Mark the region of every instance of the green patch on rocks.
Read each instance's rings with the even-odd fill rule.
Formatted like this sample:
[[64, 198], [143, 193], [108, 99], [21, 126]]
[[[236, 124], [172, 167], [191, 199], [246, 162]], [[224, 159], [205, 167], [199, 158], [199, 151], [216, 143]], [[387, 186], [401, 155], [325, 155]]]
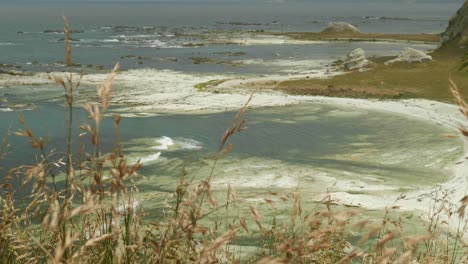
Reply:
[[210, 80], [210, 81], [202, 83], [197, 84], [193, 87], [199, 91], [205, 91], [209, 88], [214, 87], [226, 81], [227, 80]]

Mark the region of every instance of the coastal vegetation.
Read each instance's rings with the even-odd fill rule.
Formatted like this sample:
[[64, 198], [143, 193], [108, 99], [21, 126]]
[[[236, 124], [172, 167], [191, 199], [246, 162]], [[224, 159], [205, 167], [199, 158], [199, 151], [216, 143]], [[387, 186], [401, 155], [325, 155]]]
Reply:
[[289, 37], [295, 40], [314, 41], [381, 41], [397, 41], [420, 42], [440, 42], [440, 35], [436, 34], [398, 34], [372, 33], [350, 32], [291, 32], [281, 33], [269, 32], [263, 34], [283, 36]]
[[[75, 91], [80, 89], [80, 75], [50, 76], [64, 90], [66, 135], [66, 151], [61, 155], [49, 149], [47, 141], [30, 129], [25, 118], [18, 118], [23, 129], [12, 133], [29, 141], [32, 151], [38, 151], [40, 157], [31, 165], [23, 165], [8, 171], [0, 187], [0, 261], [4, 263], [256, 263], [464, 263], [468, 255], [467, 249], [460, 241], [468, 225], [466, 218], [467, 197], [454, 204], [442, 190], [428, 216], [429, 222], [423, 227], [424, 233], [414, 234], [405, 227], [400, 215], [394, 212], [398, 207], [391, 207], [382, 212], [382, 219], [364, 218], [362, 209], [341, 208], [328, 195], [311, 210], [304, 210], [300, 191], [271, 193], [263, 202], [272, 208], [266, 212], [255, 206], [243, 208], [237, 191], [229, 185], [223, 198], [215, 195], [211, 187], [216, 163], [231, 151], [230, 138], [246, 129], [246, 114], [251, 97], [239, 111], [221, 138], [218, 151], [207, 161], [211, 171], [199, 181], [183, 170], [172, 194], [164, 199], [163, 212], [155, 215], [144, 211], [144, 207], [137, 198], [139, 171], [144, 164], [129, 162], [119, 135], [121, 117], [117, 115], [113, 119], [117, 144], [111, 153], [101, 153], [101, 126], [112, 99], [112, 83], [118, 72], [117, 64], [97, 91], [98, 103], [84, 105], [91, 121], [80, 126], [82, 138], [91, 141], [90, 148], [81, 147], [75, 152], [71, 146]], [[445, 230], [442, 223], [447, 215], [460, 218], [461, 226], [453, 236]], [[451, 82], [452, 93], [464, 114], [468, 119], [467, 105], [461, 96], [456, 85]], [[0, 159], [8, 154], [8, 142], [2, 141]], [[31, 192], [23, 199], [17, 183]], [[465, 128], [460, 128], [464, 135], [468, 136]]]
[[[467, 60], [468, 49], [465, 44], [467, 28], [466, 20], [468, 16], [468, 5], [466, 1], [452, 18], [446, 31], [439, 35], [422, 34], [418, 35], [392, 34], [385, 37], [381, 34], [377, 34], [374, 39], [385, 38], [396, 40], [407, 40], [432, 41], [440, 42], [440, 47], [431, 53], [433, 61], [418, 63], [397, 63], [390, 65], [384, 65], [391, 58], [379, 57], [371, 59], [374, 63], [374, 68], [367, 71], [353, 71], [349, 73], [322, 80], [296, 80], [282, 82], [275, 88], [294, 94], [361, 97], [368, 98], [421, 98], [447, 102], [451, 101], [451, 95], [447, 92], [445, 82], [448, 76], [455, 80], [461, 87], [468, 87]], [[356, 38], [351, 35], [358, 35], [357, 39], [367, 38], [366, 34], [358, 32], [323, 32], [319, 33], [290, 34], [292, 37], [314, 39], [312, 38], [326, 37], [330, 34], [339, 35], [343, 38]]]
[[[248, 109], [252, 96], [240, 109], [219, 141], [218, 150], [206, 159], [208, 173], [197, 180], [185, 170], [181, 172], [178, 184], [168, 197], [156, 197], [163, 205], [157, 213], [145, 211], [145, 206], [138, 198], [138, 181], [143, 163], [129, 160], [120, 135], [121, 115], [109, 117], [113, 90], [113, 82], [119, 71], [118, 63], [110, 72], [106, 80], [84, 106], [90, 121], [81, 125], [77, 134], [72, 131], [76, 106], [76, 93], [80, 88], [82, 75], [77, 74], [49, 75], [62, 91], [65, 112], [64, 153], [58, 153], [49, 148], [49, 142], [30, 128], [26, 119], [19, 116], [20, 130], [10, 132], [28, 141], [37, 158], [31, 164], [9, 169], [0, 183], [0, 263], [258, 263], [262, 264], [291, 263], [466, 263], [468, 259], [468, 247], [461, 241], [468, 228], [467, 212], [468, 196], [459, 201], [451, 201], [445, 191], [441, 190], [429, 212], [427, 223], [421, 223], [422, 232], [417, 233], [405, 227], [397, 206], [378, 212], [382, 218], [363, 217], [369, 213], [360, 208], [348, 208], [340, 206], [327, 195], [312, 208], [305, 211], [300, 191], [273, 192], [260, 199], [270, 210], [253, 206], [243, 208], [237, 191], [229, 184], [222, 196], [215, 195], [211, 186], [214, 179], [216, 165], [232, 150], [231, 139], [246, 130]], [[282, 82], [276, 88], [290, 93], [373, 98], [425, 98], [444, 101], [454, 100], [468, 121], [468, 105], [457, 87], [468, 87], [466, 63], [460, 60], [465, 51], [451, 48], [448, 44], [433, 54], [434, 61], [408, 65], [403, 63], [383, 64], [388, 58], [374, 58], [375, 68], [365, 72], [354, 72], [324, 80], [299, 80]], [[109, 153], [102, 153], [102, 123], [105, 118], [113, 118], [116, 145]], [[213, 80], [194, 86], [200, 91], [221, 84], [224, 80]], [[460, 223], [455, 233], [447, 232], [447, 221], [456, 217]], [[10, 153], [7, 140], [0, 143], [0, 160]], [[70, 42], [65, 41], [67, 64], [72, 65]], [[71, 147], [74, 140], [89, 142], [77, 148]], [[468, 139], [468, 128], [460, 127], [461, 134]], [[68, 24], [65, 19], [65, 39], [69, 38]], [[451, 79], [447, 90], [447, 79], [450, 75]]]
[[395, 63], [391, 65], [383, 65], [390, 57], [369, 58], [375, 64], [374, 68], [368, 71], [361, 72], [357, 71], [324, 79], [312, 79], [290, 80], [279, 83], [275, 88], [291, 94], [317, 95], [344, 97], [388, 99], [398, 98], [400, 99], [421, 98], [446, 102], [450, 102], [452, 98], [446, 87], [446, 80], [450, 75], [460, 86], [464, 87], [468, 85], [468, 72], [466, 67], [464, 67], [462, 59], [466, 52], [465, 50], [455, 48], [452, 44], [448, 44], [432, 53], [433, 61], [418, 63]]
[[197, 91], [206, 91], [208, 88], [216, 86], [226, 81], [224, 80], [210, 80], [210, 81], [202, 83], [197, 84], [194, 86]]

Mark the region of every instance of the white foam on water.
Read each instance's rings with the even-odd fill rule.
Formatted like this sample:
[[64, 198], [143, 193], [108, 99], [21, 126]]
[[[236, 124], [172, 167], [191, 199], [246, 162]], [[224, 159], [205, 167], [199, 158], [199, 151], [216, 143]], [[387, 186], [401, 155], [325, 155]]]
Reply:
[[198, 150], [202, 148], [202, 143], [196, 140], [187, 138], [177, 138], [173, 139], [169, 137], [165, 136], [155, 140], [158, 144], [157, 146], [150, 147], [153, 149], [165, 151], [184, 150]]
[[144, 164], [147, 164], [152, 163], [156, 161], [160, 158], [161, 154], [161, 152], [157, 152], [157, 153], [149, 155], [140, 159], [140, 162]]
[[0, 112], [11, 112], [14, 111], [10, 108], [0, 108]]
[[115, 43], [116, 42], [120, 42], [120, 40], [116, 39], [104, 39], [100, 41], [103, 42], [110, 42]]
[[99, 40], [95, 39], [80, 39], [80, 42], [84, 43], [88, 43], [99, 42]]
[[216, 179], [212, 181], [212, 185], [216, 188], [224, 187], [227, 186], [227, 181], [232, 186], [236, 188], [249, 188], [260, 189], [273, 188], [290, 189], [295, 188], [299, 185], [298, 178], [288, 175], [281, 175], [278, 173], [269, 171], [264, 173], [257, 174], [252, 172], [242, 170], [237, 172], [238, 174], [234, 177], [230, 178], [229, 180], [225, 178], [221, 179]]
[[[169, 44], [160, 40], [154, 39], [141, 39], [137, 40], [128, 38], [125, 39], [120, 41], [121, 43], [139, 46], [142, 47], [164, 48], [180, 48], [180, 46], [174, 45]], [[133, 36], [128, 36], [131, 37]]]
[[180, 142], [177, 142], [181, 149], [188, 150], [198, 150], [203, 148], [203, 147], [202, 143], [196, 140], [192, 139], [186, 139], [182, 138], [184, 139], [180, 139]]
[[157, 36], [159, 36], [159, 34], [141, 34], [137, 35], [131, 35], [126, 37], [141, 38], [149, 38]]
[[291, 60], [283, 59], [272, 60], [256, 59], [238, 60], [233, 62], [236, 62], [248, 65], [257, 65], [269, 66], [292, 67], [311, 67], [318, 68], [322, 69], [325, 65], [331, 62], [330, 60], [300, 60], [294, 59], [292, 58]]
[[170, 146], [173, 146], [175, 144], [172, 138], [164, 136], [159, 139], [156, 140], [156, 142], [160, 145], [156, 146], [153, 146], [152, 149], [163, 150], [168, 150]]

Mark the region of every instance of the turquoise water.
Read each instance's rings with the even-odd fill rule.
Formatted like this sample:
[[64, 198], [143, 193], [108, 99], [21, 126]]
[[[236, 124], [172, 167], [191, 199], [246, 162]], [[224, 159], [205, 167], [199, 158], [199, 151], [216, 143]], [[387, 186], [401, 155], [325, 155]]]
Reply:
[[[238, 163], [237, 173], [244, 175], [260, 172], [254, 166], [264, 166], [266, 171], [272, 168], [284, 174], [316, 176], [325, 174], [340, 179], [368, 180], [396, 186], [423, 186], [441, 182], [451, 176], [450, 168], [454, 160], [458, 158], [462, 150], [458, 140], [448, 138], [442, 135], [449, 133], [446, 129], [429, 123], [383, 112], [362, 110], [355, 108], [316, 104], [304, 104], [295, 106], [259, 108], [248, 111], [248, 130], [232, 138], [233, 150], [219, 165], [219, 178], [228, 177], [230, 168]], [[213, 155], [217, 149], [221, 136], [230, 125], [235, 112], [198, 115], [164, 115], [141, 118], [123, 118], [121, 125], [122, 138], [131, 161], [142, 160], [145, 165], [142, 173], [157, 184], [151, 188], [171, 191], [184, 165], [194, 175], [203, 165], [202, 160]], [[14, 132], [20, 127], [17, 118], [22, 114], [37, 136], [47, 137], [51, 143], [49, 149], [55, 152], [53, 158], [58, 160], [64, 151], [65, 139], [64, 109], [59, 105], [50, 104], [39, 104], [35, 111], [7, 112], [0, 113], [1, 134], [5, 134], [8, 127]], [[0, 167], [6, 169], [22, 164], [32, 164], [39, 153], [33, 150], [25, 152], [29, 147], [26, 139], [11, 135], [7, 138], [11, 145], [10, 153], [5, 160], [0, 161]], [[110, 152], [116, 143], [111, 117], [103, 123], [102, 141], [103, 153]], [[88, 120], [84, 110], [75, 109], [74, 137], [75, 149], [80, 141], [89, 146], [89, 137], [78, 138], [79, 126]]]

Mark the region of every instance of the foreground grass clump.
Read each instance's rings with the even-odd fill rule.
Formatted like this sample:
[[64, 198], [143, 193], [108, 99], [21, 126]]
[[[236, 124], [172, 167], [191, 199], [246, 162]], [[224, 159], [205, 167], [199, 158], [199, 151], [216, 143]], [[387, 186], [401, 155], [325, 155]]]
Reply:
[[[1, 181], [0, 190], [0, 263], [263, 263], [464, 263], [468, 255], [458, 237], [450, 238], [439, 225], [445, 215], [459, 218], [466, 228], [465, 209], [468, 204], [468, 197], [464, 198], [458, 210], [444, 198], [434, 206], [426, 234], [417, 236], [405, 233], [401, 220], [390, 216], [391, 207], [385, 211], [383, 219], [375, 220], [365, 219], [356, 211], [339, 211], [334, 208], [334, 202], [328, 196], [314, 209], [307, 212], [303, 210], [300, 192], [284, 193], [270, 193], [275, 199], [264, 198], [265, 203], [273, 207], [282, 204], [286, 211], [274, 210], [271, 217], [264, 216], [259, 208], [249, 207], [246, 213], [239, 209], [242, 205], [237, 192], [229, 185], [224, 198], [215, 199], [211, 186], [216, 164], [232, 147], [229, 143], [231, 137], [243, 131], [247, 120], [244, 116], [251, 98], [239, 111], [232, 123], [221, 138], [218, 150], [209, 161], [210, 172], [197, 182], [183, 171], [173, 193], [167, 197], [163, 215], [155, 216], [145, 212], [137, 198], [139, 171], [143, 164], [129, 162], [119, 139], [120, 116], [113, 116], [117, 144], [111, 153], [102, 153], [100, 144], [101, 124], [111, 104], [113, 81], [119, 69], [117, 64], [97, 91], [99, 103], [85, 105], [89, 118], [89, 123], [81, 125], [81, 135], [73, 139], [74, 94], [80, 87], [80, 75], [50, 76], [64, 91], [66, 119], [64, 152], [49, 150], [47, 140], [36, 135], [27, 125], [27, 120], [20, 118], [21, 130], [14, 133], [25, 138], [31, 143], [32, 151], [38, 151], [38, 159], [31, 164], [10, 169]], [[468, 118], [468, 108], [453, 84], [453, 91], [461, 109]], [[91, 141], [90, 148], [80, 147], [75, 151], [71, 142]], [[0, 160], [7, 154], [8, 144], [4, 141], [0, 146]], [[25, 199], [18, 191], [17, 182], [30, 193]], [[254, 248], [246, 253], [245, 241], [249, 241]], [[461, 229], [457, 236], [461, 236], [465, 230]], [[468, 136], [465, 128], [461, 131]]]

